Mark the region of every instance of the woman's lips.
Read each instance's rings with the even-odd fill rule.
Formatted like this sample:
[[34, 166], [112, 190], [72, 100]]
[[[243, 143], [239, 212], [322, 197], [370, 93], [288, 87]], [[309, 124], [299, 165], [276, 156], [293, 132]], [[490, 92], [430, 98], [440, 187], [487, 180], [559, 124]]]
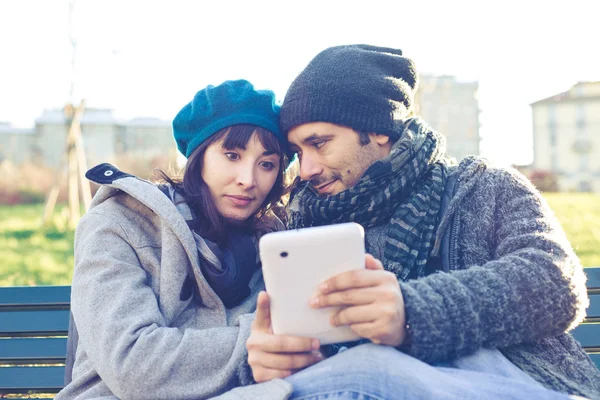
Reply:
[[247, 196], [227, 195], [226, 196], [235, 206], [242, 207], [249, 205], [253, 200], [253, 198]]

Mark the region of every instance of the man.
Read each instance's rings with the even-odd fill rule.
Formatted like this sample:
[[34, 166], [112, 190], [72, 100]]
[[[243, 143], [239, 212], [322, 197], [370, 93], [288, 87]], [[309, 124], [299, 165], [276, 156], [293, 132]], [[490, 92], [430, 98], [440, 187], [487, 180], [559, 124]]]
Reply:
[[[428, 388], [439, 384], [432, 375], [449, 366], [453, 375], [464, 369], [498, 377], [497, 385], [460, 373], [448, 386], [449, 394], [466, 384], [474, 397], [491, 397], [491, 392], [521, 399], [527, 389], [514, 386], [520, 384], [549, 388], [548, 392], [600, 398], [600, 373], [568, 331], [583, 320], [588, 303], [584, 273], [564, 234], [544, 200], [530, 183], [516, 171], [492, 168], [485, 160], [471, 156], [455, 167], [446, 156], [444, 139], [411, 113], [419, 78], [414, 63], [399, 50], [363, 45], [330, 47], [317, 55], [292, 83], [283, 103], [280, 120], [292, 150], [299, 155], [301, 183], [294, 191], [289, 208], [289, 228], [296, 228], [354, 221], [365, 226], [367, 251], [376, 258], [367, 257], [367, 270], [342, 274], [327, 281], [311, 303], [313, 307], [345, 306], [332, 320], [332, 325], [348, 325], [359, 335], [372, 342], [393, 347], [401, 362], [384, 359], [396, 370], [434, 366], [442, 368], [426, 372], [431, 381], [416, 374], [402, 376], [421, 392], [414, 397], [433, 395]], [[322, 355], [309, 351], [317, 346], [304, 338], [278, 337], [270, 333], [267, 294], [260, 295], [255, 326], [247, 345], [254, 378], [259, 382], [289, 376], [297, 370], [319, 362]], [[359, 346], [300, 372], [317, 381], [315, 368], [326, 362], [335, 371], [334, 359], [343, 357], [348, 364], [363, 346]], [[326, 347], [325, 356], [336, 354], [353, 344]], [[299, 378], [292, 375], [288, 380], [296, 387]]]

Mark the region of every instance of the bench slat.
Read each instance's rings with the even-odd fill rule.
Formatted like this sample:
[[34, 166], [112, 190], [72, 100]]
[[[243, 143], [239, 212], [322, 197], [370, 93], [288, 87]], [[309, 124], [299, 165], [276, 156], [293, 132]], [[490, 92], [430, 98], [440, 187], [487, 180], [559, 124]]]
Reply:
[[600, 323], [586, 323], [578, 326], [572, 333], [576, 340], [585, 348], [600, 348]]
[[71, 286], [32, 286], [30, 287], [0, 287], [0, 307], [3, 307], [15, 305], [52, 305], [63, 304], [68, 306], [70, 302], [70, 298]]
[[66, 310], [46, 310], [42, 311], [0, 311], [0, 336], [66, 336], [68, 329], [69, 317], [70, 311]]
[[64, 381], [64, 367], [60, 366], [54, 366], [50, 367], [46, 366], [44, 367], [7, 367], [1, 368], [0, 379], [0, 394], [9, 393], [56, 393], [62, 389]]
[[600, 354], [596, 353], [597, 354], [590, 354], [590, 357], [596, 366], [600, 369]]
[[584, 271], [586, 273], [587, 279], [586, 286], [587, 284], [588, 289], [600, 289], [600, 267], [594, 267], [590, 268], [585, 268]]
[[66, 352], [67, 338], [12, 338], [10, 339], [0, 339], [0, 365], [17, 364], [41, 364], [64, 363]]
[[600, 318], [600, 293], [596, 294], [590, 294], [589, 297], [590, 301], [590, 305], [586, 311], [587, 313], [587, 317], [588, 319], [593, 318]]

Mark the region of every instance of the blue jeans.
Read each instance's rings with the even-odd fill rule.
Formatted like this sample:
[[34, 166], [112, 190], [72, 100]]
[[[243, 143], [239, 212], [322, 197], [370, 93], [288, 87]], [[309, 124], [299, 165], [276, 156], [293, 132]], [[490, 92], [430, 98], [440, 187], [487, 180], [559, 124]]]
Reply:
[[568, 396], [545, 388], [505, 358], [499, 351], [483, 349], [472, 355], [452, 362], [432, 366], [407, 355], [391, 347], [371, 344], [364, 344], [342, 352], [295, 374], [285, 379], [294, 386], [294, 391], [290, 399], [298, 400], [319, 399], [389, 400], [414, 399], [459, 399], [463, 400], [478, 399], [556, 399], [567, 400]]

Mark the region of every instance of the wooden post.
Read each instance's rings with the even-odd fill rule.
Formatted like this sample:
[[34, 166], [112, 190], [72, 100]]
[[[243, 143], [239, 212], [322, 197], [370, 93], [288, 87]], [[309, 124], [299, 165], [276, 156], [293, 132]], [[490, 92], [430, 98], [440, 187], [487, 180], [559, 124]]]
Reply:
[[[80, 216], [79, 189], [78, 186], [77, 153], [75, 146], [75, 140], [69, 140], [68, 155], [68, 193], [69, 215], [69, 227], [74, 228], [79, 220]], [[73, 123], [71, 126], [71, 130], [73, 130]]]
[[[79, 106], [74, 110], [72, 105], [65, 106], [65, 115], [70, 123], [66, 143], [65, 151], [62, 156], [55, 183], [48, 195], [44, 212], [43, 221], [44, 225], [51, 219], [65, 174], [65, 163], [67, 167], [68, 187], [69, 221], [69, 225], [74, 228], [77, 224], [80, 216], [79, 185], [80, 183], [86, 208], [87, 209], [91, 200], [91, 195], [89, 185], [83, 175], [85, 172], [85, 158], [81, 135], [81, 127], [80, 123], [85, 105], [83, 99]], [[85, 187], [87, 184], [87, 192]]]
[[79, 175], [79, 183], [80, 183], [83, 201], [84, 203], [85, 211], [88, 211], [90, 207], [92, 197], [91, 194], [90, 182], [86, 179], [85, 174], [87, 170], [87, 164], [82, 138], [80, 126], [79, 127], [76, 134], [75, 145], [77, 153], [77, 163]]

